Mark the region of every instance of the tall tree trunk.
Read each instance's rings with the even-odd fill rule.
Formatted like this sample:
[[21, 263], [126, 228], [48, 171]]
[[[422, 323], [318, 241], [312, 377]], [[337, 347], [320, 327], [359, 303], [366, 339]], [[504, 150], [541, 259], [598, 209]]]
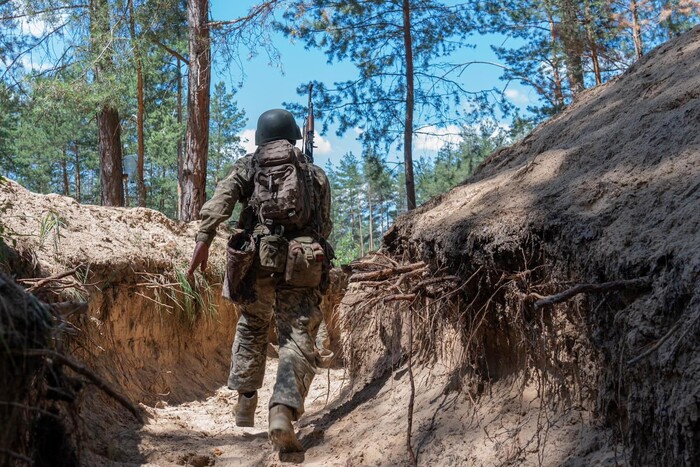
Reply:
[[374, 240], [373, 229], [374, 231], [373, 219], [372, 198], [371, 185], [368, 184], [368, 191], [367, 195], [368, 201], [369, 223], [369, 250], [374, 252]]
[[641, 24], [639, 18], [639, 6], [637, 0], [631, 0], [630, 4], [630, 8], [632, 19], [632, 34], [636, 57], [639, 59], [643, 56], [643, 42], [641, 32]]
[[199, 218], [199, 212], [206, 199], [206, 177], [209, 130], [209, 113], [211, 70], [210, 32], [208, 24], [209, 0], [188, 0], [189, 57], [188, 96], [188, 118], [185, 153], [183, 164], [183, 184], [181, 213], [180, 218], [184, 221], [190, 221]]
[[355, 227], [356, 222], [355, 221], [355, 212], [353, 207], [351, 210], [351, 233], [353, 244], [356, 244], [355, 237], [356, 228]]
[[129, 25], [131, 38], [134, 49], [134, 55], [136, 64], [137, 78], [137, 174], [136, 178], [138, 193], [139, 206], [146, 207], [146, 189], [144, 177], [145, 150], [144, 137], [144, 116], [145, 112], [144, 97], [144, 89], [143, 66], [138, 39], [136, 36], [133, 0], [128, 0], [129, 16]]
[[[364, 236], [363, 233], [363, 224], [362, 213], [360, 209], [358, 208], [358, 212], [357, 216], [359, 227], [360, 252], [362, 258], [365, 254]], [[360, 204], [356, 202], [356, 206], [360, 207]]]
[[590, 0], [585, 0], [584, 4], [585, 10], [585, 15], [586, 33], [589, 47], [591, 54], [591, 59], [593, 67], [596, 84], [598, 86], [602, 84], [602, 79], [598, 55], [598, 49], [595, 31], [594, 19], [591, 13], [590, 4]]
[[215, 187], [219, 182], [219, 175], [221, 168], [223, 148], [222, 140], [223, 141], [221, 124], [217, 125], [217, 126], [217, 146], [214, 153], [215, 155]]
[[380, 217], [379, 215], [380, 223], [380, 234], [383, 235], [385, 231], [385, 201], [383, 198], [383, 194], [379, 205], [380, 213]]
[[[546, 7], [550, 29], [551, 51], [552, 55], [553, 85], [554, 103], [559, 108], [563, 108], [564, 104], [564, 100], [561, 75], [559, 70], [560, 66], [559, 62], [559, 58], [557, 54], [557, 34], [556, 25], [553, 17], [551, 5], [547, 2]], [[471, 172], [471, 164], [472, 162], [470, 158], [470, 174]]]
[[[160, 191], [159, 210], [161, 212], [165, 212], [165, 193], [162, 187]], [[163, 180], [165, 180], [167, 175], [166, 168], [167, 167], [163, 166], [161, 172], [161, 176]]]
[[[100, 161], [101, 191], [101, 204], [108, 206], [124, 206], [124, 196], [122, 180], [123, 169], [120, 122], [118, 111], [109, 101], [103, 103], [97, 116], [97, 120]], [[113, 67], [110, 33], [109, 8], [108, 0], [91, 0], [90, 7], [90, 27], [92, 52], [97, 58], [95, 65], [95, 81], [99, 83], [103, 81], [104, 74], [109, 72]]]
[[70, 196], [70, 187], [68, 173], [68, 150], [67, 145], [63, 149], [63, 156], [61, 160], [62, 179], [63, 185], [63, 196]]
[[183, 178], [182, 174], [183, 170], [183, 137], [179, 130], [182, 128], [183, 115], [182, 94], [182, 74], [181, 70], [182, 64], [179, 58], [177, 60], [177, 118], [178, 128], [177, 151], [177, 178], [178, 182], [177, 187], [177, 214], [181, 221], [181, 215]]
[[407, 202], [407, 209], [410, 211], [416, 207], [416, 199], [413, 168], [412, 155], [413, 120], [414, 108], [414, 71], [411, 28], [410, 13], [410, 0], [403, 0], [403, 26], [404, 44], [406, 64], [406, 106], [404, 136], [404, 151], [405, 179]]
[[74, 154], [75, 188], [75, 198], [80, 204], [81, 200], [81, 189], [82, 181], [81, 172], [81, 168], [79, 156], [79, 146], [77, 142], [74, 142]]
[[584, 81], [583, 59], [582, 58], [584, 49], [580, 29], [580, 25], [578, 19], [578, 3], [574, 0], [561, 0], [561, 36], [564, 48], [564, 52], [566, 60], [567, 75], [571, 92], [575, 98], [585, 88]]
[[97, 117], [98, 128], [99, 150], [101, 157], [101, 166], [100, 170], [101, 186], [101, 204], [107, 206], [124, 206], [125, 201], [122, 181], [123, 169], [121, 139], [121, 131], [118, 111], [108, 105], [104, 105], [99, 113]]

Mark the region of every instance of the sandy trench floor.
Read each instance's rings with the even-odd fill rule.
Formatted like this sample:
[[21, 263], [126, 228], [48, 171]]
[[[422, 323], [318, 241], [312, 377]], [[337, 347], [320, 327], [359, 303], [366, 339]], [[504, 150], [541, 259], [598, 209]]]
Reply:
[[[165, 466], [184, 465], [205, 466], [209, 465], [224, 466], [267, 466], [302, 463], [306, 465], [334, 465], [330, 459], [315, 460], [317, 450], [322, 450], [321, 446], [309, 447], [313, 438], [318, 436], [312, 427], [297, 428], [299, 439], [307, 450], [302, 454], [280, 454], [274, 451], [267, 435], [268, 401], [271, 395], [276, 373], [278, 360], [268, 358], [263, 386], [260, 390], [255, 426], [251, 428], [237, 427], [234, 422], [233, 412], [238, 394], [223, 386], [205, 400], [170, 406], [160, 402], [157, 407], [144, 407], [149, 414], [149, 419], [139, 433], [141, 440], [139, 448], [148, 466]], [[333, 399], [338, 396], [347, 380], [346, 372], [342, 369], [319, 369], [306, 400], [306, 411], [300, 420], [300, 426], [307, 419], [325, 410]], [[343, 461], [336, 465], [346, 465]]]

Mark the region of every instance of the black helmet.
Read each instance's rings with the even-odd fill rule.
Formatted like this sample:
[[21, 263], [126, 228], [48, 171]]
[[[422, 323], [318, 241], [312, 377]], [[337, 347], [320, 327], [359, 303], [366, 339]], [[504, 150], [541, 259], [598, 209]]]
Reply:
[[265, 112], [258, 119], [255, 137], [255, 145], [261, 145], [271, 141], [280, 140], [298, 140], [302, 138], [301, 132], [293, 116], [289, 111], [282, 109], [273, 109]]

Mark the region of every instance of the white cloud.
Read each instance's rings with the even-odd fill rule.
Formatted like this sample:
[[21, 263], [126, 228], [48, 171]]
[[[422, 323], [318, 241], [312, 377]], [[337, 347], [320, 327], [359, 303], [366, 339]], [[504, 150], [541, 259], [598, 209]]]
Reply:
[[44, 35], [48, 30], [48, 24], [43, 20], [36, 18], [23, 18], [19, 24], [20, 32], [25, 35], [30, 35], [36, 37], [40, 37]]
[[255, 142], [255, 129], [246, 129], [240, 134], [241, 141], [241, 145], [245, 148], [246, 154], [255, 152], [256, 147]]
[[517, 105], [521, 106], [530, 104], [531, 102], [528, 94], [518, 89], [513, 88], [505, 89], [505, 96], [512, 102]]
[[456, 125], [449, 125], [446, 127], [438, 127], [431, 125], [418, 130], [417, 134], [414, 140], [414, 145], [415, 149], [420, 150], [438, 151], [447, 144], [454, 144], [461, 141], [460, 128]]
[[332, 152], [332, 145], [329, 140], [324, 138], [315, 132], [314, 140], [315, 146], [315, 153], [323, 155], [328, 154]]
[[[246, 129], [240, 134], [241, 144], [244, 147], [247, 154], [255, 152], [257, 146], [255, 144], [255, 129]], [[331, 153], [333, 149], [330, 141], [316, 133], [314, 139], [315, 147], [315, 153], [322, 155]], [[301, 148], [302, 140], [297, 141], [297, 147]]]
[[52, 65], [43, 62], [39, 63], [35, 62], [31, 56], [26, 54], [21, 57], [20, 61], [23, 67], [28, 70], [37, 71], [44, 71], [50, 69]]

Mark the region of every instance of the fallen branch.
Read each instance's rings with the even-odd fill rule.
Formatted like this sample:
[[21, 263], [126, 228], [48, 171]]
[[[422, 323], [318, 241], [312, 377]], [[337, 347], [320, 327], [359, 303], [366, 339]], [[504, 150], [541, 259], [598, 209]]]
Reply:
[[597, 292], [603, 292], [612, 290], [627, 289], [641, 289], [651, 286], [651, 278], [645, 277], [628, 280], [613, 281], [599, 284], [580, 284], [575, 286], [560, 293], [548, 296], [543, 296], [536, 293], [530, 293], [525, 297], [537, 299], [534, 304], [535, 310], [545, 306], [549, 306], [566, 301], [575, 296], [582, 293]]
[[350, 283], [363, 281], [378, 280], [383, 280], [398, 274], [401, 274], [409, 272], [422, 268], [426, 266], [424, 262], [420, 262], [393, 268], [387, 268], [376, 271], [352, 275], [349, 280]]
[[81, 264], [73, 269], [68, 271], [44, 278], [26, 279], [20, 280], [21, 283], [37, 281], [37, 282], [28, 288], [26, 292], [33, 292], [43, 287], [48, 283], [58, 281], [63, 278], [76, 274], [78, 270], [83, 266]]
[[55, 351], [47, 349], [26, 349], [17, 352], [18, 354], [26, 356], [34, 356], [50, 358], [57, 362], [70, 368], [77, 373], [87, 378], [91, 383], [111, 397], [131, 413], [140, 424], [144, 422], [141, 412], [127, 398], [120, 394], [91, 370], [78, 362], [67, 356]]

